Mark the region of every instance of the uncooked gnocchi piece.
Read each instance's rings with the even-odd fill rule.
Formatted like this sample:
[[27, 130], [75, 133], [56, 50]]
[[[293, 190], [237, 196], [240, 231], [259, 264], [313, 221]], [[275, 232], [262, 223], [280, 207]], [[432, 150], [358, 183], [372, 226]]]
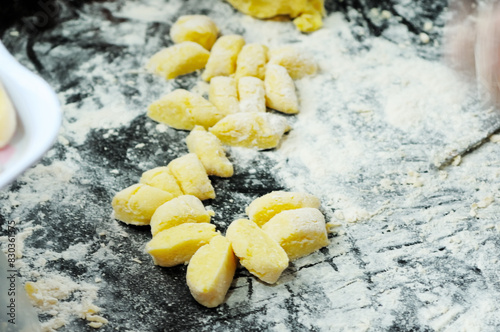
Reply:
[[15, 110], [7, 93], [0, 81], [0, 148], [1, 148], [8, 144], [15, 132], [17, 122]]
[[212, 126], [225, 116], [215, 106], [201, 96], [195, 94], [183, 89], [177, 89], [154, 102], [148, 107], [148, 116], [154, 120], [168, 125], [177, 129], [189, 130], [193, 129], [196, 124], [208, 128]]
[[300, 31], [305, 32], [312, 32], [317, 30], [322, 27], [323, 24], [322, 19], [322, 15], [319, 13], [304, 13], [298, 17], [293, 20], [293, 22]]
[[196, 126], [187, 137], [186, 141], [189, 151], [196, 154], [203, 165], [208, 175], [213, 175], [221, 177], [231, 177], [234, 172], [233, 166], [226, 156], [224, 149], [221, 142], [217, 137], [200, 126]]
[[209, 51], [211, 49], [217, 38], [219, 32], [215, 23], [208, 16], [202, 15], [186, 15], [178, 18], [178, 19], [171, 28], [170, 35], [174, 43], [179, 43], [189, 41], [199, 44]]
[[265, 66], [268, 60], [268, 49], [265, 45], [255, 44], [248, 44], [244, 46], [238, 56], [235, 77], [238, 81], [241, 77], [250, 76], [256, 77], [263, 80], [265, 76]]
[[167, 167], [168, 167], [173, 175], [176, 179], [185, 195], [192, 195], [202, 200], [215, 198], [215, 192], [210, 180], [203, 165], [195, 153], [191, 153], [175, 159], [170, 162]]
[[202, 79], [209, 81], [216, 76], [227, 76], [235, 74], [237, 57], [245, 43], [243, 37], [238, 35], [227, 35], [219, 38], [216, 42], [213, 47], [204, 72], [202, 75]]
[[256, 113], [239, 113], [228, 115], [208, 130], [220, 139], [222, 143], [230, 146], [247, 147], [254, 147], [260, 149], [268, 149], [275, 148], [279, 143], [284, 133], [290, 129], [286, 119], [281, 116], [269, 113], [258, 112]]
[[298, 209], [283, 211], [277, 214], [261, 227], [264, 232], [265, 232], [283, 248], [291, 261], [310, 254], [329, 244], [324, 216], [317, 208], [300, 208]]
[[173, 175], [168, 167], [165, 166], [161, 167], [157, 167], [153, 169], [147, 171], [142, 174], [140, 181], [140, 183], [146, 184], [157, 188], [170, 193], [175, 197], [182, 195], [184, 195], [177, 181]]
[[285, 68], [279, 65], [272, 64], [268, 64], [266, 72], [265, 82], [266, 100], [266, 104], [268, 107], [287, 114], [294, 114], [299, 112], [298, 100], [295, 89], [295, 84]]
[[289, 260], [287, 255], [283, 248], [252, 221], [244, 219], [239, 219], [231, 223], [227, 229], [226, 236], [231, 243], [235, 254], [239, 259], [241, 264], [251, 273], [266, 283], [273, 284], [278, 280], [281, 274], [288, 266]]
[[210, 52], [200, 45], [194, 42], [186, 41], [164, 49], [153, 55], [146, 66], [147, 69], [152, 72], [168, 79], [172, 79], [178, 76], [187, 74], [195, 71], [204, 68], [210, 56]]
[[226, 115], [239, 112], [239, 104], [237, 87], [235, 79], [231, 77], [223, 76], [218, 76], [212, 78], [210, 82], [209, 95], [209, 100], [213, 105], [217, 107], [222, 114]]
[[171, 267], [180, 264], [188, 263], [191, 258], [198, 249], [209, 242], [217, 233], [215, 229], [215, 225], [207, 223], [185, 223], [162, 231], [157, 234], [146, 245], [146, 250], [152, 257], [155, 264], [164, 267]]
[[288, 45], [280, 47], [271, 50], [269, 54], [270, 57], [269, 64], [274, 64], [282, 66], [286, 68], [289, 74], [292, 79], [299, 79], [305, 76], [310, 75], [314, 75], [317, 71], [317, 65], [310, 55], [301, 52], [293, 46]]
[[196, 197], [191, 195], [181, 195], [159, 206], [151, 218], [150, 226], [153, 237], [161, 231], [177, 226], [184, 223], [209, 223], [212, 215], [213, 215], [213, 211], [207, 211], [200, 200]]
[[209, 244], [205, 245], [198, 249], [189, 262], [187, 269], [186, 281], [192, 295], [196, 301], [204, 306], [211, 308], [215, 307], [223, 303], [227, 292], [233, 279], [237, 262], [230, 242], [224, 236], [218, 235], [212, 238]]
[[143, 184], [135, 184], [117, 193], [112, 200], [112, 206], [114, 210], [114, 214], [115, 218], [127, 224], [140, 225], [150, 225], [150, 220], [157, 208], [174, 197], [172, 194], [156, 188]]
[[266, 112], [266, 93], [264, 83], [262, 80], [256, 77], [246, 76], [239, 79], [238, 84], [238, 90], [240, 102], [239, 106], [241, 112]]
[[262, 227], [266, 223], [274, 216], [282, 211], [308, 207], [311, 208], [320, 208], [320, 200], [313, 195], [300, 192], [295, 192], [275, 191], [258, 198], [253, 201], [245, 210], [250, 219], [258, 225]]

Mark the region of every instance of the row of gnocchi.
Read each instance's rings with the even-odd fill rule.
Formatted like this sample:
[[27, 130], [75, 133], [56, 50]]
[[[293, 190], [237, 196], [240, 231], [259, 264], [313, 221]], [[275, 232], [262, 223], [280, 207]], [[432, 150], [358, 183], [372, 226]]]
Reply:
[[154, 120], [182, 130], [191, 130], [198, 125], [207, 129], [219, 138], [226, 145], [267, 149], [276, 147], [284, 133], [290, 129], [285, 118], [266, 112], [268, 108], [287, 114], [299, 113], [299, 104], [293, 79], [298, 79], [316, 73], [317, 67], [314, 61], [290, 46], [280, 47], [269, 51], [265, 45], [257, 44], [245, 44], [243, 37], [236, 35], [223, 36], [217, 39], [218, 29], [209, 18], [199, 15], [180, 17], [171, 30], [171, 36], [176, 44], [160, 51], [151, 58], [147, 66], [149, 70], [168, 79], [205, 68], [202, 78], [210, 83], [208, 100], [197, 94], [181, 89], [174, 90], [151, 104], [147, 115]]
[[284, 117], [266, 111], [268, 107], [287, 114], [297, 113], [299, 109], [293, 79], [316, 73], [316, 64], [289, 47], [268, 51], [266, 46], [258, 44], [246, 44], [241, 36], [224, 36], [217, 39], [218, 29], [206, 15], [182, 16], [171, 29], [172, 40], [177, 44], [154, 55], [147, 66], [150, 70], [169, 79], [206, 67], [202, 78], [210, 82], [209, 100], [183, 89], [175, 90], [150, 105], [148, 115], [153, 119], [178, 129], [191, 131], [185, 140], [190, 153], [173, 160], [166, 166], [158, 167], [143, 173], [139, 182], [117, 193], [112, 202], [115, 218], [129, 224], [150, 225], [153, 238], [145, 247], [156, 264], [167, 267], [188, 263], [187, 282], [193, 296], [202, 306], [215, 307], [222, 303], [232, 281], [238, 261], [253, 274], [265, 282], [274, 284], [290, 261], [309, 254], [328, 244], [325, 220], [319, 209], [320, 203], [316, 197], [303, 193], [274, 192], [257, 199], [246, 209], [249, 219], [239, 219], [230, 224], [224, 236], [217, 232], [210, 221], [215, 212], [206, 210], [201, 201], [215, 198], [215, 191], [208, 176], [230, 177], [234, 174], [233, 166], [226, 156], [224, 145], [266, 149], [275, 148], [290, 127]]
[[[144, 184], [130, 187], [114, 196], [113, 205], [116, 218], [128, 223], [151, 226], [152, 239], [146, 244], [146, 250], [152, 257], [156, 265], [170, 267], [182, 264], [188, 264], [186, 280], [191, 293], [197, 302], [207, 307], [215, 307], [223, 303], [232, 281], [238, 262], [250, 272], [264, 282], [272, 284], [276, 282], [291, 260], [305, 256], [329, 244], [324, 217], [319, 210], [320, 202], [316, 197], [305, 193], [273, 192], [256, 199], [245, 209], [250, 219], [239, 219], [232, 222], [227, 229], [226, 236], [221, 235], [210, 222], [213, 211], [206, 210], [199, 198], [193, 195], [182, 195], [169, 199], [173, 194], [152, 186]], [[142, 179], [151, 176], [146, 172]]]

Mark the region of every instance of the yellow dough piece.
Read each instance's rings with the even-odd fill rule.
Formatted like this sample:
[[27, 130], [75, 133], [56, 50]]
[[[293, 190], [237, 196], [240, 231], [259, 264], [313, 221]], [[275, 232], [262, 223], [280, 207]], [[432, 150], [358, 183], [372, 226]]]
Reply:
[[250, 219], [260, 226], [262, 226], [270, 220], [274, 216], [282, 211], [308, 207], [311, 208], [319, 208], [320, 204], [320, 200], [313, 195], [300, 192], [295, 192], [275, 191], [258, 198], [253, 201], [245, 210]]
[[210, 83], [209, 96], [209, 100], [222, 114], [226, 115], [239, 112], [239, 106], [238, 93], [235, 79], [231, 77], [221, 76], [216, 76], [211, 79]]
[[261, 227], [264, 232], [265, 232], [283, 248], [291, 261], [310, 254], [329, 244], [324, 216], [318, 209], [312, 208], [301, 208], [299, 209], [283, 211], [277, 214]]
[[219, 32], [215, 23], [208, 16], [202, 15], [187, 15], [179, 17], [171, 28], [170, 35], [174, 43], [179, 43], [189, 41], [199, 44], [209, 51], [211, 49], [217, 38]]
[[[246, 14], [259, 18], [269, 18], [280, 15], [288, 15], [292, 18], [294, 18], [304, 14], [317, 14], [321, 18], [324, 14], [324, 9], [323, 0], [226, 0], [237, 9]], [[309, 32], [301, 29], [303, 26], [297, 25], [300, 31]], [[322, 27], [320, 23], [317, 27], [318, 28]]]
[[162, 166], [164, 167], [157, 167], [143, 173], [139, 182], [157, 188], [170, 193], [175, 197], [182, 195], [184, 195], [180, 187], [175, 178], [168, 167]]
[[157, 208], [174, 197], [172, 194], [156, 188], [143, 184], [135, 184], [117, 193], [112, 200], [112, 206], [114, 210], [115, 218], [127, 224], [140, 225], [150, 225], [150, 220]]
[[240, 102], [240, 112], [266, 112], [266, 93], [264, 83], [262, 80], [256, 77], [246, 76], [239, 79], [238, 86], [238, 90]]
[[147, 69], [152, 72], [168, 79], [172, 79], [178, 76], [187, 74], [195, 71], [204, 68], [209, 58], [210, 54], [204, 47], [194, 42], [186, 41], [164, 49], [153, 55], [146, 66]]
[[16, 114], [14, 108], [6, 91], [0, 82], [0, 148], [1, 148], [8, 144], [15, 132], [16, 127], [17, 123]]
[[167, 267], [171, 267], [180, 264], [188, 263], [191, 258], [198, 249], [209, 242], [212, 238], [218, 234], [215, 229], [215, 225], [207, 223], [185, 223], [162, 231], [157, 234], [146, 245], [146, 250], [152, 257], [156, 265]]
[[227, 229], [226, 236], [231, 243], [235, 254], [239, 259], [241, 264], [251, 273], [266, 283], [273, 284], [278, 280], [281, 274], [288, 266], [289, 260], [287, 255], [283, 248], [252, 221], [244, 219], [239, 219], [231, 223]]
[[318, 13], [314, 13], [312, 14], [306, 13], [294, 19], [293, 22], [300, 31], [305, 32], [313, 32], [321, 28], [323, 24], [322, 19], [322, 15]]
[[294, 114], [299, 112], [298, 98], [297, 97], [294, 83], [292, 79], [285, 68], [279, 65], [272, 64], [268, 64], [266, 72], [265, 82], [266, 100], [266, 104], [268, 107], [287, 114]]
[[200, 126], [196, 126], [187, 137], [186, 141], [189, 151], [196, 154], [203, 165], [208, 175], [213, 175], [221, 177], [231, 177], [234, 172], [233, 166], [226, 156], [224, 149], [221, 142], [217, 137]]
[[209, 81], [216, 76], [229, 76], [235, 73], [237, 57], [245, 43], [245, 41], [242, 36], [236, 35], [227, 35], [219, 38], [216, 42], [213, 47], [204, 72], [202, 75], [202, 79]]
[[222, 143], [231, 146], [246, 147], [262, 149], [270, 149], [276, 147], [279, 143], [283, 134], [289, 130], [288, 122], [284, 117], [269, 113], [255, 112], [253, 113], [239, 113], [228, 115], [208, 130], [220, 139]]
[[191, 195], [182, 195], [171, 200], [158, 207], [152, 217], [150, 224], [153, 237], [161, 231], [177, 226], [184, 223], [209, 223], [212, 215], [213, 215], [213, 211], [207, 211], [200, 200], [196, 197]]
[[270, 51], [269, 55], [270, 57], [269, 64], [274, 64], [282, 66], [286, 68], [289, 74], [292, 79], [299, 79], [305, 76], [310, 75], [315, 75], [318, 69], [317, 65], [310, 55], [302, 53], [294, 47], [288, 45], [279, 47]]
[[235, 77], [237, 81], [242, 77], [247, 76], [251, 76], [256, 77], [263, 80], [265, 76], [265, 66], [268, 60], [268, 48], [264, 45], [258, 44], [252, 43], [254, 44], [248, 44], [244, 46], [238, 56]]
[[176, 179], [185, 195], [192, 195], [202, 200], [215, 198], [215, 192], [210, 180], [203, 165], [195, 153], [191, 153], [172, 160], [167, 166]]
[[195, 94], [183, 89], [177, 89], [154, 102], [149, 106], [148, 115], [151, 119], [168, 125], [177, 129], [189, 130], [193, 129], [196, 124], [208, 128], [212, 126], [225, 116], [212, 104], [201, 96]]
[[186, 281], [192, 295], [196, 301], [206, 307], [213, 308], [223, 303], [227, 292], [233, 279], [236, 268], [237, 261], [234, 255], [231, 244], [225, 237], [218, 235], [211, 239], [210, 243], [200, 248], [192, 257], [187, 268]]

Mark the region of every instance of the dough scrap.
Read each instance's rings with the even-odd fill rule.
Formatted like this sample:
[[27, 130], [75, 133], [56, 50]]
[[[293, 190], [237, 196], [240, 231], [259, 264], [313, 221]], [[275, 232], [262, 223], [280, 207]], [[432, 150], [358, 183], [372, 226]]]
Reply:
[[170, 35], [174, 43], [181, 43], [187, 41], [194, 42], [204, 47], [205, 49], [210, 50], [217, 39], [219, 31], [214, 21], [207, 16], [203, 15], [186, 15], [178, 18], [176, 22], [172, 26], [170, 30]]
[[244, 37], [237, 35], [227, 35], [219, 38], [216, 42], [213, 47], [204, 72], [202, 75], [202, 80], [209, 81], [216, 76], [229, 76], [235, 73], [237, 57], [245, 43]]
[[234, 172], [233, 166], [226, 156], [224, 149], [221, 142], [217, 137], [200, 126], [196, 126], [187, 137], [186, 141], [189, 151], [196, 154], [203, 165], [208, 175], [213, 175], [221, 177], [231, 177]]
[[287, 120], [283, 117], [275, 114], [258, 112], [252, 113], [239, 113], [228, 115], [208, 130], [213, 134], [219, 138], [223, 144], [231, 146], [246, 147], [262, 149], [268, 149], [275, 148], [279, 143], [284, 133], [290, 129], [288, 125]]
[[309, 75], [313, 75], [317, 73], [318, 68], [316, 63], [311, 56], [305, 53], [300, 51], [296, 48], [290, 45], [286, 45], [271, 50], [269, 53], [270, 58], [269, 63], [278, 65], [282, 66], [286, 68], [289, 74], [292, 79], [299, 79]]
[[277, 214], [261, 227], [264, 232], [265, 232], [283, 248], [287, 254], [290, 260], [294, 260], [312, 253], [329, 244], [325, 220], [321, 212], [315, 208], [301, 208], [297, 209], [283, 211]]
[[146, 245], [146, 250], [152, 257], [155, 264], [164, 267], [170, 267], [181, 264], [188, 263], [191, 258], [198, 249], [209, 242], [217, 233], [215, 230], [215, 225], [207, 223], [185, 223], [162, 231], [155, 235]]
[[266, 112], [266, 93], [264, 83], [262, 80], [256, 77], [249, 76], [245, 76], [240, 78], [238, 82], [238, 90], [240, 102], [240, 112]]
[[8, 95], [1, 82], [0, 83], [0, 148], [4, 147], [9, 143], [13, 136], [15, 132], [17, 124], [17, 120], [15, 110], [13, 105]]
[[239, 258], [241, 265], [245, 267], [248, 271], [266, 283], [273, 284], [278, 280], [281, 274], [288, 266], [289, 260], [287, 254], [279, 245], [276, 241], [275, 241], [252, 221], [244, 219], [239, 219], [231, 223], [227, 229], [226, 234], [227, 239], [231, 242], [235, 255]]
[[216, 307], [224, 302], [225, 297], [233, 279], [236, 268], [237, 261], [232, 249], [231, 243], [224, 237], [220, 235], [216, 235], [210, 240], [209, 244], [202, 246], [192, 257], [187, 268], [186, 281], [192, 295], [198, 303], [210, 308]]
[[139, 225], [141, 226], [150, 224], [150, 220], [157, 208], [174, 197], [171, 193], [166, 192], [157, 188], [142, 184], [135, 184], [117, 193], [112, 200], [112, 206], [114, 210], [114, 215], [116, 219], [128, 224]]
[[187, 74], [195, 71], [204, 68], [210, 56], [210, 52], [200, 45], [194, 42], [187, 41], [165, 48], [152, 56], [146, 66], [147, 70], [168, 79], [173, 79], [178, 76]]
[[267, 46], [260, 44], [253, 43], [251, 44], [246, 44], [242, 49], [238, 56], [237, 61], [235, 77], [238, 81], [241, 77], [250, 76], [256, 77], [263, 80], [265, 76], [265, 66], [268, 60], [268, 50]]
[[142, 174], [140, 181], [140, 183], [146, 184], [170, 193], [175, 197], [182, 195], [184, 195], [177, 181], [173, 175], [168, 167], [164, 166], [162, 167], [157, 167], [153, 169], [147, 171]]
[[299, 112], [298, 100], [295, 89], [295, 84], [285, 68], [279, 65], [272, 64], [268, 64], [264, 83], [266, 92], [266, 104], [268, 107], [283, 113], [290, 114], [295, 114]]
[[255, 199], [245, 210], [251, 220], [261, 227], [277, 214], [283, 211], [309, 207], [310, 208], [320, 208], [320, 201], [316, 196], [306, 193], [296, 192], [275, 191]]
[[191, 195], [183, 195], [172, 199], [158, 207], [152, 217], [150, 224], [153, 237], [161, 231], [177, 226], [184, 223], [209, 223], [212, 215], [213, 215], [213, 211], [207, 211], [200, 200], [196, 197]]
[[209, 100], [222, 114], [226, 115], [239, 112], [239, 104], [237, 87], [235, 79], [231, 77], [223, 76], [217, 76], [212, 78], [210, 82], [209, 95]]
[[224, 114], [219, 111], [215, 106], [201, 96], [195, 94], [183, 89], [177, 89], [159, 99], [151, 104], [148, 109], [148, 116], [154, 120], [168, 125], [177, 129], [188, 130], [192, 130], [196, 124], [207, 128], [211, 127], [224, 117]]
[[179, 184], [184, 194], [196, 196], [199, 200], [211, 199], [215, 198], [215, 192], [210, 180], [203, 165], [195, 153], [190, 153], [188, 154], [173, 160], [167, 166]]

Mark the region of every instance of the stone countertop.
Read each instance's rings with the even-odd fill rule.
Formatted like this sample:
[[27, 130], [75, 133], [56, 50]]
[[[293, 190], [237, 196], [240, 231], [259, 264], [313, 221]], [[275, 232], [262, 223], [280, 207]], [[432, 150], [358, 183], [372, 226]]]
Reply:
[[[56, 89], [64, 108], [64, 121], [57, 143], [40, 162], [0, 193], [0, 219], [4, 235], [7, 221], [16, 221], [20, 254], [17, 267], [24, 281], [52, 281], [65, 290], [51, 309], [38, 309], [41, 321], [53, 327], [57, 318], [65, 322], [59, 331], [95, 331], [78, 315], [88, 302], [97, 305], [108, 322], [101, 331], [401, 331], [497, 331], [500, 327], [500, 289], [498, 285], [499, 231], [500, 146], [493, 138], [443, 170], [431, 167], [433, 151], [446, 151], [482, 138], [485, 129], [495, 116], [479, 112], [477, 105], [469, 101], [457, 109], [458, 119], [451, 124], [445, 109], [416, 125], [398, 127], [384, 116], [384, 92], [354, 80], [343, 81], [351, 72], [322, 65], [322, 76], [297, 82], [304, 110], [298, 117], [288, 117], [295, 127], [279, 149], [261, 152], [232, 149], [228, 153], [235, 166], [235, 176], [229, 179], [211, 178], [218, 198], [204, 203], [216, 212], [213, 222], [222, 233], [234, 218], [244, 216], [244, 208], [255, 198], [273, 190], [305, 190], [320, 196], [327, 219], [340, 225], [330, 237], [330, 246], [291, 264], [275, 286], [264, 285], [243, 269], [238, 269], [226, 303], [215, 309], [204, 308], [193, 300], [185, 283], [186, 267], [156, 268], [143, 247], [150, 238], [150, 228], [125, 225], [111, 218], [111, 200], [116, 192], [138, 181], [142, 171], [163, 165], [187, 152], [184, 139], [188, 133], [157, 124], [144, 115], [149, 103], [175, 87], [205, 92], [197, 72], [168, 82], [143, 72], [144, 62], [160, 48], [171, 44], [169, 28], [178, 16], [186, 14], [206, 14], [215, 19], [223, 34], [240, 33], [249, 41], [274, 45], [293, 43], [307, 48], [331, 33], [343, 54], [364, 60], [380, 47], [391, 51], [386, 62], [374, 58], [374, 63], [387, 69], [387, 75], [409, 58], [423, 68], [444, 70], [437, 66], [446, 14], [445, 1], [372, 1], [364, 0], [326, 1], [328, 16], [322, 32], [305, 36], [295, 31], [291, 22], [259, 21], [243, 16], [223, 1], [144, 0], [132, 2], [121, 1], [45, 2], [51, 6], [24, 8], [20, 19], [1, 25], [2, 41], [20, 62], [46, 79]], [[432, 73], [423, 78], [403, 67], [411, 89], [433, 92], [436, 88]], [[426, 32], [434, 43], [422, 43], [419, 36], [426, 22], [432, 22], [434, 28]], [[367, 61], [362, 61], [368, 82], [378, 74]], [[334, 142], [321, 142], [322, 133], [339, 132]], [[414, 98], [398, 85], [395, 91], [413, 102]], [[311, 147], [309, 154], [298, 155], [307, 148], [297, 148], [297, 142]], [[309, 100], [311, 89], [320, 85], [316, 98]], [[424, 87], [412, 87], [412, 74]], [[318, 49], [317, 57], [323, 61], [327, 56]], [[323, 124], [315, 137], [316, 120]], [[353, 106], [357, 112], [339, 113]], [[268, 29], [250, 29], [264, 24]]]

